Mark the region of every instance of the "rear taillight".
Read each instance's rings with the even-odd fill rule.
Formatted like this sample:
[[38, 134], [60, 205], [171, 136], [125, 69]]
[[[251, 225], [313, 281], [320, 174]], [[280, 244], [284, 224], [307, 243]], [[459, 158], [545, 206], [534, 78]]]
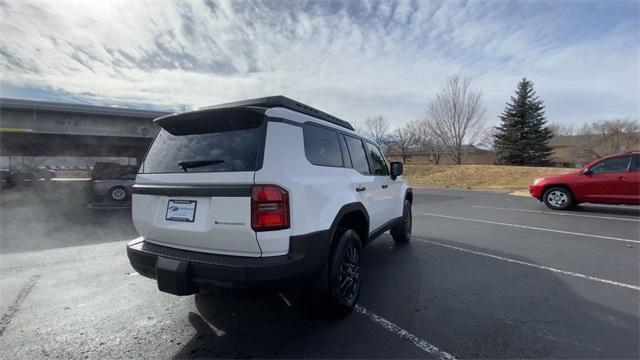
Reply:
[[252, 201], [251, 205], [252, 213], [252, 228], [256, 231], [262, 231], [277, 230], [289, 228], [289, 204], [287, 191], [275, 185], [254, 185], [252, 188]]

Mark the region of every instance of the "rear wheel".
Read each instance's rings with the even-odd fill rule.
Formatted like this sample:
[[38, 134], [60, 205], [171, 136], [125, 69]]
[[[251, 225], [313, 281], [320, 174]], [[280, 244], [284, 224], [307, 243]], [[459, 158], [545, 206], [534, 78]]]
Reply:
[[109, 195], [112, 200], [118, 201], [122, 201], [126, 199], [128, 195], [127, 190], [123, 187], [117, 186], [109, 190]]
[[543, 196], [543, 200], [546, 206], [551, 209], [556, 210], [564, 210], [572, 208], [574, 205], [574, 200], [573, 196], [570, 191], [566, 188], [562, 187], [553, 187], [546, 190]]
[[360, 239], [357, 233], [349, 228], [338, 232], [338, 239], [336, 245], [330, 258], [329, 269], [329, 294], [333, 307], [339, 315], [344, 315], [352, 311], [359, 296], [361, 283], [360, 278], [360, 270], [362, 249]]
[[401, 222], [393, 227], [392, 227], [390, 232], [396, 244], [405, 244], [409, 242], [411, 237], [412, 224], [412, 220], [411, 203], [409, 200], [404, 200], [403, 214]]

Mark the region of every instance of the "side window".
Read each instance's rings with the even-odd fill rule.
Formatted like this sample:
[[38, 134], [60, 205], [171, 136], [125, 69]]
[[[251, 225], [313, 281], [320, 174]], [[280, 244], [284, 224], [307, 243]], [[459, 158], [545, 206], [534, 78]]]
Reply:
[[631, 165], [630, 170], [631, 171], [636, 172], [640, 171], [640, 156], [636, 155], [634, 156], [633, 156]]
[[367, 142], [366, 146], [369, 157], [371, 160], [371, 171], [373, 175], [384, 176], [388, 176], [389, 174], [388, 168], [385, 160], [382, 154], [378, 148], [374, 145]]
[[597, 164], [590, 169], [594, 174], [603, 173], [626, 172], [629, 168], [629, 164], [631, 160], [631, 156], [624, 156], [620, 157], [617, 157], [605, 160]]
[[118, 177], [119, 179], [128, 180], [135, 180], [137, 173], [131, 172], [132, 173], [127, 173], [123, 174]]
[[345, 136], [347, 146], [350, 156], [353, 168], [366, 176], [371, 174], [363, 143], [361, 140], [350, 136]]
[[303, 128], [303, 132], [305, 152], [307, 158], [312, 164], [321, 166], [342, 167], [343, 163], [342, 155], [337, 132], [323, 128], [311, 125], [305, 125]]

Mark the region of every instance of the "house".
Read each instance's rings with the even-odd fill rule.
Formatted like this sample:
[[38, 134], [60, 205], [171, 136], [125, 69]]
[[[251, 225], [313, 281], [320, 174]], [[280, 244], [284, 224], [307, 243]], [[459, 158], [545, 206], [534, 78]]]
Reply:
[[[405, 164], [412, 164], [431, 165], [435, 164], [450, 165], [455, 164], [455, 163], [448, 154], [443, 151], [439, 152], [435, 152], [430, 149], [411, 149], [405, 156]], [[464, 165], [490, 165], [494, 163], [494, 155], [492, 151], [480, 148], [473, 145], [463, 145], [463, 150], [466, 155], [462, 163]], [[390, 161], [403, 161], [403, 157], [401, 153], [395, 150], [387, 151], [387, 159]]]
[[640, 134], [636, 133], [622, 133], [615, 136], [609, 136], [605, 137], [594, 135], [557, 135], [552, 138], [549, 144], [553, 148], [552, 156], [553, 166], [560, 167], [580, 167], [598, 158], [608, 155], [627, 151], [640, 150]]

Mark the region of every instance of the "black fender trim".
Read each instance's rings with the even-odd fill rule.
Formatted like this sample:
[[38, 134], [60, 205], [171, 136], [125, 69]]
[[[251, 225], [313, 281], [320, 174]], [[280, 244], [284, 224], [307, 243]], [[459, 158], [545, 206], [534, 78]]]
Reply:
[[413, 191], [411, 187], [408, 187], [406, 190], [404, 199], [410, 199], [410, 202], [413, 203]]
[[[365, 216], [367, 226], [364, 232], [366, 234], [368, 234], [369, 230], [370, 219], [367, 211], [363, 204], [359, 202], [355, 202], [346, 204], [340, 208], [329, 230], [330, 235], [329, 240], [332, 243], [336, 233], [339, 224], [346, 215], [351, 213], [358, 212]], [[368, 241], [368, 235], [367, 238], [361, 239], [364, 246]]]

